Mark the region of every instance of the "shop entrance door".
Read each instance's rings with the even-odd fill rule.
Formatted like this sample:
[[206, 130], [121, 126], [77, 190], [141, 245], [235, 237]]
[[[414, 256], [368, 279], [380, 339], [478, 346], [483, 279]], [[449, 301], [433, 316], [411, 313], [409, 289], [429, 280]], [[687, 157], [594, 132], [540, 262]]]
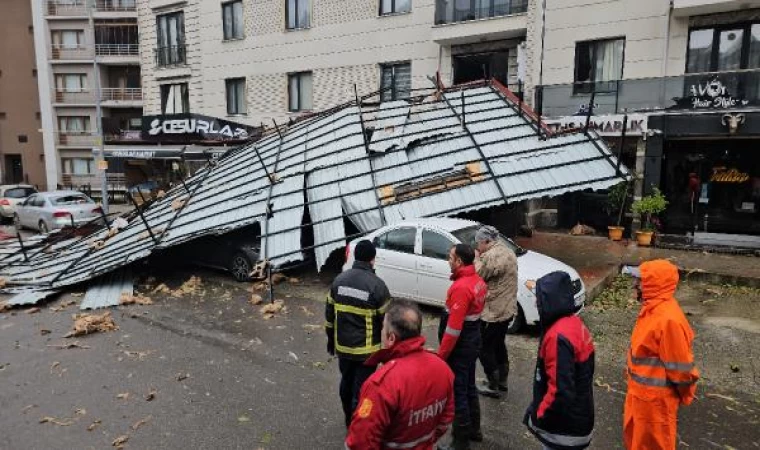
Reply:
[[21, 155], [12, 155], [5, 155], [4, 162], [5, 173], [3, 182], [6, 184], [19, 184], [23, 182], [23, 169]]

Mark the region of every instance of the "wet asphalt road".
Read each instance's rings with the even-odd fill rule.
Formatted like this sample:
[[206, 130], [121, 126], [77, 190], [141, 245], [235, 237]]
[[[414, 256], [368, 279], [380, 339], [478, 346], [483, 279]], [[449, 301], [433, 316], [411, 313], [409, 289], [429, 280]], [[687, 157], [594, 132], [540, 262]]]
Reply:
[[[0, 315], [0, 449], [110, 449], [119, 436], [129, 436], [124, 448], [260, 449], [341, 448], [344, 432], [337, 392], [338, 377], [337, 362], [327, 357], [322, 329], [324, 282], [313, 277], [280, 287], [276, 293], [286, 302], [287, 311], [266, 321], [257, 307], [249, 305], [249, 286], [229, 282], [225, 277], [203, 273], [203, 291], [175, 299], [152, 295], [155, 305], [121, 307], [111, 310], [119, 330], [72, 339], [61, 337], [70, 329], [75, 305], [55, 313], [51, 308], [68, 299], [82, 300], [67, 294], [31, 315], [21, 310]], [[747, 449], [760, 448], [760, 392], [757, 388], [757, 376], [748, 371], [753, 365], [740, 354], [731, 356], [754, 381], [724, 384], [719, 376], [700, 387], [700, 399], [682, 412], [680, 430], [681, 445], [694, 449], [724, 448]], [[598, 342], [596, 403], [597, 425], [592, 449], [621, 449], [624, 355], [618, 351], [635, 318], [635, 311], [588, 311], [585, 317]], [[501, 401], [482, 399], [485, 442], [472, 447], [478, 449], [539, 448], [520, 423], [529, 399], [537, 339], [531, 334], [509, 338], [511, 368], [509, 397]], [[731, 330], [737, 343], [728, 351], [740, 351], [742, 340], [758, 339], [751, 331]], [[428, 309], [424, 332], [432, 340], [437, 323]], [[88, 348], [61, 349], [54, 347], [75, 341]], [[59, 423], [39, 423], [43, 417], [54, 417]], [[172, 289], [183, 281], [179, 278], [167, 281]]]

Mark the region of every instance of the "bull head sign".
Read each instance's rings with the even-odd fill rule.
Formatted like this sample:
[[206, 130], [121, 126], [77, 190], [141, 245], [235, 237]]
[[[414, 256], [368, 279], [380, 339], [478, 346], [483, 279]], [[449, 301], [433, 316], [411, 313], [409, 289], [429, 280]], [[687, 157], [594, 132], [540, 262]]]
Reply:
[[722, 117], [722, 124], [728, 127], [730, 134], [734, 135], [737, 131], [739, 126], [745, 123], [745, 115], [740, 113], [741, 114], [724, 114]]

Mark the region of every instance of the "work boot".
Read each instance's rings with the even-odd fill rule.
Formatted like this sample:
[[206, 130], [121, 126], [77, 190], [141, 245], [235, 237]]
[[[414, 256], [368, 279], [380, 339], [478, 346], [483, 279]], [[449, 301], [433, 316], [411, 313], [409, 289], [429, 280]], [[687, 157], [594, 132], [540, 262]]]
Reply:
[[481, 395], [492, 398], [499, 399], [501, 395], [498, 390], [499, 371], [495, 371], [487, 374], [487, 382], [483, 385], [478, 385], [477, 388], [478, 391]]
[[468, 403], [470, 412], [470, 427], [469, 440], [476, 442], [483, 442], [483, 435], [481, 429], [481, 413], [478, 399], [477, 397], [473, 399], [470, 399]]
[[507, 382], [509, 371], [509, 362], [506, 362], [498, 368], [498, 390], [504, 392], [508, 392], [508, 387]]
[[470, 433], [470, 423], [460, 423], [455, 419], [452, 425], [452, 440], [450, 444], [437, 444], [437, 450], [470, 450], [470, 441], [469, 437]]

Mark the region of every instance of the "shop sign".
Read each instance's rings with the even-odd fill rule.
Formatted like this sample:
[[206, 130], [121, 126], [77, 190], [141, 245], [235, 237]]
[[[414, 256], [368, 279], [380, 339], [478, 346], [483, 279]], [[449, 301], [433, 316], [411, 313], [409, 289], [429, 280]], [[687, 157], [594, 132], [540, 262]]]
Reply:
[[173, 114], [171, 115], [149, 116], [143, 117], [142, 122], [143, 126], [142, 133], [143, 139], [147, 141], [205, 141], [214, 140], [218, 141], [237, 140], [246, 140], [258, 134], [256, 128], [220, 119], [196, 114]]
[[724, 167], [714, 168], [713, 173], [710, 179], [711, 182], [722, 183], [743, 183], [749, 180], [749, 174], [747, 173], [741, 172], [734, 168], [729, 170]]
[[[620, 136], [623, 130], [624, 115], [607, 115], [603, 116], [592, 116], [589, 125], [589, 129], [595, 130], [599, 135], [606, 136]], [[586, 123], [586, 117], [580, 116], [565, 116], [558, 119], [548, 119], [544, 121], [552, 132], [554, 132], [572, 129], [584, 128]], [[647, 130], [647, 116], [642, 114], [629, 114], [626, 130], [626, 135], [637, 136], [642, 136]]]
[[715, 78], [705, 81], [699, 81], [688, 86], [687, 90], [688, 95], [679, 99], [675, 99], [676, 105], [671, 109], [723, 109], [743, 107], [750, 104], [749, 100], [733, 96], [729, 91], [726, 85], [719, 78]]

